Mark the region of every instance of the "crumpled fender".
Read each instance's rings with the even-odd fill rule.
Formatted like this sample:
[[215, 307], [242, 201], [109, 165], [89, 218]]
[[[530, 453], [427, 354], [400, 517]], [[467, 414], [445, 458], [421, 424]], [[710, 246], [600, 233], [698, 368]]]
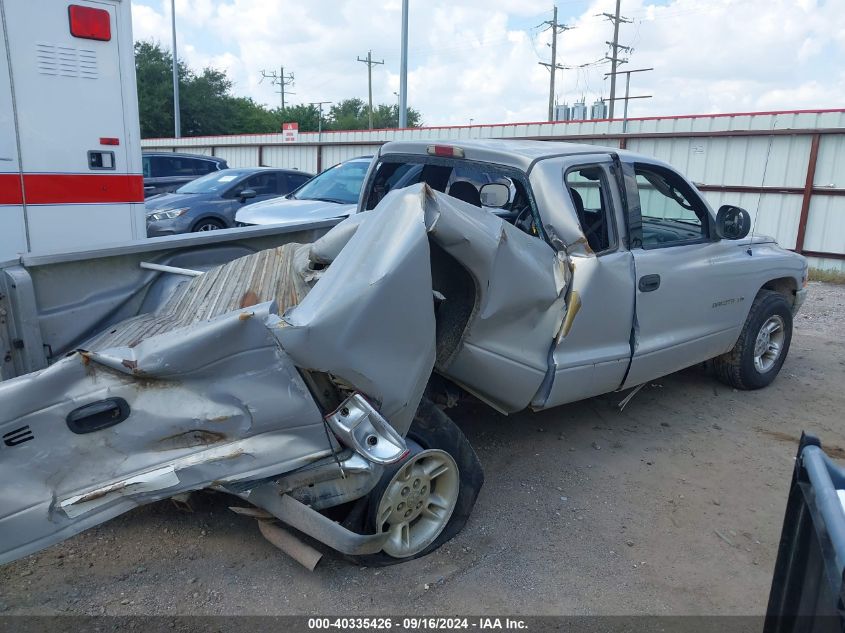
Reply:
[[420, 184], [387, 197], [376, 209], [339, 225], [313, 245], [311, 260], [323, 263], [333, 257], [332, 262], [300, 304], [287, 311], [275, 334], [285, 350], [300, 368], [328, 373], [347, 382], [380, 404], [380, 411], [400, 433], [404, 434], [410, 426], [434, 365], [435, 321], [428, 238], [422, 210], [431, 190]]
[[[318, 281], [299, 305], [287, 311], [276, 336], [299, 367], [332, 374], [378, 402], [382, 413], [401, 434], [407, 432], [437, 358], [437, 369], [505, 412], [525, 408], [537, 392], [549, 369], [549, 351], [562, 322], [569, 275], [568, 263], [546, 243], [523, 232], [489, 212], [418, 184], [389, 193], [376, 208], [344, 221], [311, 246], [307, 257], [311, 265], [328, 266], [314, 275]], [[475, 287], [458, 296], [446, 296], [445, 302], [468, 301], [475, 303], [468, 320], [458, 324], [462, 330], [448, 342], [448, 350], [438, 350], [432, 275], [432, 243], [450, 255], [473, 277]]]

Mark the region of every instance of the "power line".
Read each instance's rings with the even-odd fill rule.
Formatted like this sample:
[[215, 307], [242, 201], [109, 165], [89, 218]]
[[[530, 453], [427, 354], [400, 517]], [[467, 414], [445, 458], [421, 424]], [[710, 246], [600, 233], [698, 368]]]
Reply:
[[630, 19], [620, 16], [620, 8], [621, 0], [616, 0], [615, 9], [615, 14], [604, 13], [600, 14], [612, 22], [614, 26], [613, 42], [607, 42], [611, 47], [612, 55], [608, 58], [611, 62], [611, 71], [610, 75], [611, 79], [609, 115], [610, 120], [614, 118], [614, 108], [616, 88], [616, 78], [618, 66], [627, 62], [627, 59], [619, 59], [619, 52], [620, 49], [630, 53], [632, 49], [630, 47], [620, 46], [618, 42], [619, 34], [619, 25], [623, 23], [632, 23]]
[[291, 72], [286, 75], [283, 66], [278, 73], [275, 70], [268, 72], [264, 70], [261, 71], [262, 77], [261, 81], [268, 78], [273, 86], [278, 84], [281, 96], [281, 107], [283, 111], [285, 108], [285, 98], [286, 94], [296, 94], [286, 90], [286, 87], [294, 85], [294, 74]]
[[550, 21], [545, 21], [540, 25], [545, 24], [550, 28], [552, 32], [551, 59], [551, 63], [542, 62], [538, 62], [539, 64], [547, 67], [550, 71], [550, 84], [549, 95], [548, 120], [553, 122], [554, 118], [555, 75], [557, 69], [563, 70], [565, 68], [557, 63], [556, 55], [557, 51], [557, 35], [573, 28], [567, 25], [559, 24], [557, 18], [557, 6], [555, 5], [553, 9], [553, 19]]
[[357, 61], [362, 62], [367, 64], [368, 78], [368, 89], [369, 109], [368, 113], [369, 123], [369, 129], [373, 130], [373, 109], [372, 86], [372, 67], [375, 65], [383, 65], [385, 60], [379, 61], [372, 61], [372, 52], [370, 49], [365, 60], [358, 56]]

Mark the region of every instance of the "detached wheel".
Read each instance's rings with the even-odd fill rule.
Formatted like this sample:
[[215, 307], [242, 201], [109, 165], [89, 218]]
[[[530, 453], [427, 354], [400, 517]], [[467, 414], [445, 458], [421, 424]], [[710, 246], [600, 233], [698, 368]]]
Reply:
[[205, 219], [197, 223], [192, 230], [192, 232], [201, 232], [217, 230], [223, 229], [224, 225], [220, 221], [212, 219]]
[[791, 307], [783, 294], [768, 290], [762, 290], [755, 299], [737, 342], [731, 351], [714, 359], [714, 369], [719, 380], [738, 389], [749, 390], [758, 389], [769, 385], [777, 376], [786, 358], [791, 341], [793, 325]]
[[420, 405], [407, 437], [410, 454], [401, 462], [386, 469], [380, 481], [366, 498], [367, 508], [363, 527], [369, 533], [386, 532], [390, 535], [382, 551], [376, 554], [353, 557], [355, 561], [368, 566], [386, 566], [421, 557], [433, 551], [452, 538], [462, 529], [467, 521], [483, 483], [483, 472], [475, 452], [461, 431], [447, 415], [425, 398]]

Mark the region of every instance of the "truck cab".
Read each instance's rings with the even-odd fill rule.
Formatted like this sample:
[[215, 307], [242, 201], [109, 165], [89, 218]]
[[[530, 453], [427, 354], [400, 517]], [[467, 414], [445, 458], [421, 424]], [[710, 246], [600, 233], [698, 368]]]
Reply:
[[[432, 188], [496, 213], [544, 245], [537, 252], [549, 269], [554, 258], [565, 258], [570, 276], [560, 327], [532, 347], [529, 331], [506, 342], [475, 345], [468, 341], [463, 350], [474, 359], [464, 368], [441, 368], [451, 379], [502, 411], [513, 412], [528, 406], [541, 409], [644, 383], [683, 368], [728, 354], [737, 342], [757, 296], [764, 291], [778, 294], [792, 312], [801, 307], [808, 268], [803, 257], [780, 248], [771, 238], [756, 236], [731, 239], [720, 230], [718, 215], [691, 182], [666, 163], [623, 150], [590, 145], [490, 139], [448, 144], [424, 142], [393, 142], [384, 144], [362, 191], [359, 209], [373, 209], [391, 190], [390, 183], [411, 165], [421, 165], [419, 180]], [[767, 347], [757, 360], [768, 380], [776, 375], [788, 347], [783, 330], [792, 327], [780, 317], [765, 327], [779, 328], [770, 344], [781, 346], [776, 353]], [[511, 270], [512, 292], [545, 283], [527, 268]], [[493, 207], [481, 203], [489, 183], [505, 183], [509, 194]], [[490, 375], [501, 376], [502, 383], [491, 389]], [[764, 387], [750, 373], [745, 382]], [[545, 341], [555, 339], [551, 351]]]

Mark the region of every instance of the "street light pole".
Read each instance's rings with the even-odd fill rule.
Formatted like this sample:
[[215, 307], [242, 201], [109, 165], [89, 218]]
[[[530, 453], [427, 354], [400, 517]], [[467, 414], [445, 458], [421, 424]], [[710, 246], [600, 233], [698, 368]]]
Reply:
[[172, 28], [172, 64], [173, 86], [174, 108], [174, 138], [181, 138], [180, 106], [179, 93], [178, 64], [176, 34], [176, 23], [175, 0], [171, 0]]
[[408, 20], [409, 0], [403, 0], [402, 5], [401, 53], [400, 64], [399, 116], [398, 124], [399, 128], [407, 128], [407, 67], [408, 45]]

